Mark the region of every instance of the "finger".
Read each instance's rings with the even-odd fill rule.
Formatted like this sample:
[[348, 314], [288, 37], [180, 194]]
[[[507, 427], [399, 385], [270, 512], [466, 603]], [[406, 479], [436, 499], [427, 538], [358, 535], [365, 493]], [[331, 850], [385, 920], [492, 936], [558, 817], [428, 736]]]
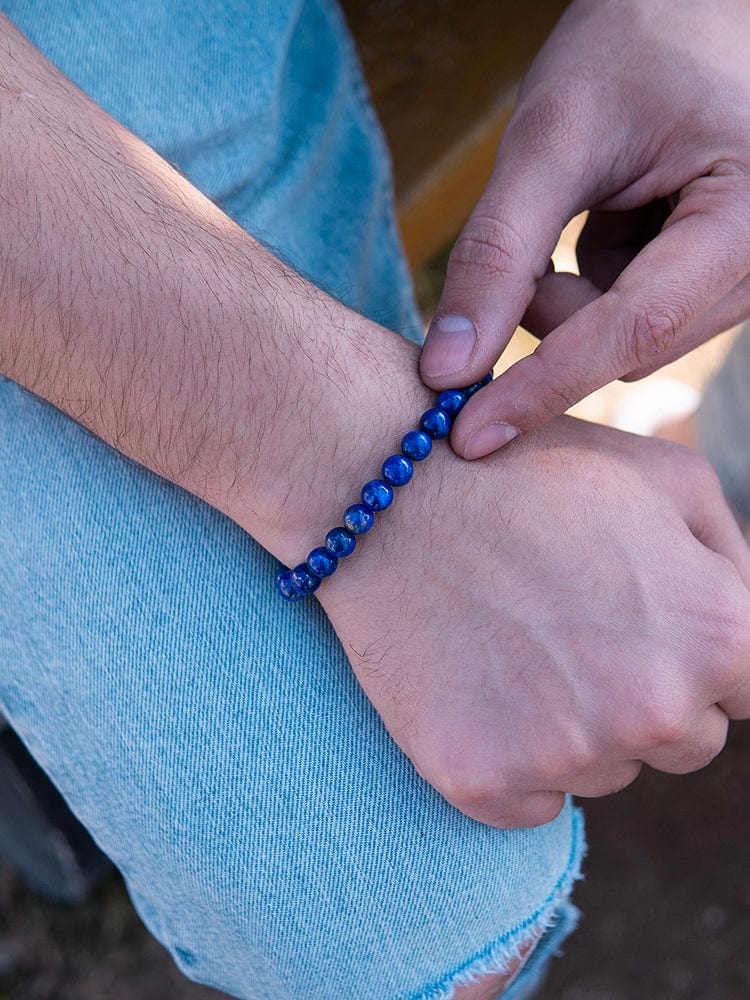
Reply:
[[[581, 309], [600, 296], [602, 290], [586, 277], [564, 272], [551, 272], [543, 277], [537, 287], [537, 291], [522, 320], [522, 326], [541, 340]], [[651, 363], [621, 376], [624, 381], [633, 381], [643, 378], [694, 349], [708, 340], [750, 317], [750, 275], [732, 289], [690, 326], [679, 343], [668, 349]]]
[[[722, 711], [726, 713], [730, 720], [739, 721], [750, 719], [750, 655], [745, 658], [745, 667], [743, 679], [738, 683], [734, 692], [721, 700], [718, 704]], [[750, 640], [745, 648], [750, 652]]]
[[[693, 537], [710, 552], [700, 575], [704, 586], [712, 582], [714, 596], [706, 612], [713, 622], [703, 649], [696, 648], [695, 653], [704, 667], [695, 682], [706, 681], [705, 694], [708, 700], [715, 701], [730, 719], [750, 719], [750, 548], [724, 498], [719, 480], [707, 461], [693, 452], [673, 443], [652, 441], [650, 449], [640, 451], [640, 462], [651, 462], [650, 471], [653, 482], [669, 492]], [[672, 461], [665, 461], [665, 451], [672, 454]]]
[[704, 585], [712, 571], [715, 575], [715, 596], [710, 612], [715, 626], [710, 642], [702, 652], [707, 668], [702, 675], [712, 680], [712, 690], [707, 692], [730, 719], [750, 718], [750, 549], [733, 515], [726, 504], [718, 478], [707, 462], [684, 449], [674, 446], [685, 453], [683, 460], [684, 474], [673, 479], [670, 489], [693, 536], [719, 557], [703, 571]]
[[593, 435], [594, 446], [602, 447], [597, 438], [602, 431], [606, 433], [610, 450], [614, 448], [639, 466], [653, 484], [671, 498], [690, 532], [702, 545], [731, 563], [742, 587], [742, 599], [750, 599], [750, 549], [736, 520], [725, 499], [719, 478], [707, 459], [691, 449], [671, 441], [652, 438], [644, 440], [641, 436], [582, 422], [580, 432]]
[[688, 520], [688, 525], [695, 536], [709, 548], [731, 562], [746, 590], [750, 590], [750, 548], [741, 531], [735, 517], [727, 506], [719, 486], [717, 502], [721, 504], [721, 508], [711, 512], [710, 517], [702, 512], [698, 520]]
[[728, 719], [725, 713], [715, 704], [704, 711], [700, 718], [687, 724], [666, 722], [657, 743], [643, 752], [643, 761], [653, 768], [667, 773], [682, 774], [690, 773], [706, 766], [719, 754], [725, 745], [728, 729]]
[[594, 210], [590, 212], [577, 242], [576, 252], [580, 273], [603, 291], [608, 290], [624, 270], [644, 247], [659, 235], [670, 213], [669, 205], [666, 199], [659, 199], [641, 207], [626, 211], [614, 211]]
[[538, 282], [536, 292], [521, 321], [521, 325], [535, 336], [541, 339], [602, 294], [602, 290], [586, 278], [567, 272], [553, 272], [547, 274]]
[[534, 353], [517, 363], [469, 401], [455, 422], [450, 440], [456, 453], [472, 459], [487, 455], [521, 432], [529, 431], [561, 413], [596, 389], [629, 372], [659, 359], [669, 350], [680, 344], [689, 326], [738, 284], [746, 273], [750, 256], [750, 232], [738, 231], [734, 218], [726, 212], [696, 213], [681, 217], [643, 250], [605, 295], [592, 301], [545, 338]]
[[590, 768], [577, 774], [566, 783], [566, 791], [580, 797], [598, 797], [615, 793], [625, 788], [635, 780], [642, 767], [641, 761], [635, 760], [626, 760], [614, 765], [603, 761], [599, 768]]
[[539, 791], [505, 796], [500, 799], [494, 798], [477, 798], [473, 800], [462, 797], [458, 799], [446, 796], [447, 800], [464, 814], [477, 821], [501, 829], [529, 828], [540, 826], [552, 821], [561, 811], [565, 803], [565, 794], [561, 792], [545, 791]]
[[502, 802], [487, 811], [486, 816], [482, 821], [499, 828], [531, 828], [545, 825], [555, 819], [564, 807], [566, 798], [564, 793], [552, 791], [526, 793], [518, 802], [513, 804]]
[[743, 589], [742, 599], [750, 601], [750, 549], [724, 497], [720, 482], [715, 472], [705, 459], [677, 446], [671, 446], [680, 457], [676, 460], [681, 467], [682, 474], [671, 477], [670, 492], [676, 499], [688, 527], [697, 540], [733, 565]]
[[453, 249], [449, 261], [445, 286], [420, 359], [420, 372], [425, 383], [435, 389], [471, 384], [495, 364], [533, 297], [563, 227], [587, 199], [586, 187], [580, 180], [592, 171], [586, 168], [585, 111], [573, 101], [533, 101], [518, 110], [502, 138], [493, 174], [488, 186]]
[[578, 239], [576, 250], [581, 275], [549, 272], [538, 282], [536, 292], [522, 320], [522, 327], [541, 339], [602, 293], [607, 291], [648, 242], [658, 235], [670, 211], [668, 199], [659, 199], [641, 208], [627, 211], [591, 210]]
[[640, 379], [650, 374], [715, 336], [746, 320], [750, 315], [750, 275], [748, 275], [691, 325], [683, 341], [665, 350], [663, 355], [623, 376], [623, 380], [628, 382]]

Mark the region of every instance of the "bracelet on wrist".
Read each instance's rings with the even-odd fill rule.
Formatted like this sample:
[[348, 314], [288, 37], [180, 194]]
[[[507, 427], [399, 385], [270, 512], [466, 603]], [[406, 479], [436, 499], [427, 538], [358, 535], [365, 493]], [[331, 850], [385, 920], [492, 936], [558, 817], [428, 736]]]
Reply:
[[380, 478], [369, 480], [362, 488], [359, 503], [354, 503], [343, 512], [343, 525], [332, 528], [327, 534], [323, 545], [312, 550], [305, 561], [290, 569], [285, 567], [276, 574], [276, 590], [288, 602], [298, 601], [316, 591], [322, 580], [336, 572], [340, 560], [349, 556], [355, 551], [358, 536], [364, 535], [373, 527], [376, 516], [391, 505], [397, 490], [411, 482], [414, 472], [414, 463], [423, 461], [431, 454], [433, 441], [444, 439], [449, 435], [453, 421], [471, 396], [492, 381], [492, 371], [481, 380], [465, 389], [446, 389], [438, 395], [435, 406], [428, 409], [421, 416], [418, 429], [409, 430], [402, 438], [400, 452], [389, 456], [383, 463]]

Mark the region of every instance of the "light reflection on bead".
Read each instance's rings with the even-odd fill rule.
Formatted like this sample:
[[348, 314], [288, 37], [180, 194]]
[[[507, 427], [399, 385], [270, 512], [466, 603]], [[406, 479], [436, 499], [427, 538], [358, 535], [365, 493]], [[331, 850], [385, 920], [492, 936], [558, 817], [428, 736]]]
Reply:
[[404, 455], [413, 461], [422, 461], [430, 455], [432, 448], [432, 441], [428, 434], [420, 430], [411, 430], [404, 435], [401, 442], [401, 450]]
[[384, 510], [393, 502], [394, 494], [392, 487], [384, 481], [379, 479], [373, 479], [364, 485], [362, 489], [361, 496], [362, 504], [368, 509], [374, 512], [378, 512]]
[[347, 556], [354, 551], [356, 544], [356, 540], [353, 534], [345, 528], [341, 527], [335, 527], [328, 532], [325, 541], [325, 548], [333, 555], [339, 558]]
[[436, 406], [448, 413], [451, 417], [455, 417], [463, 407], [468, 399], [468, 395], [465, 390], [457, 389], [448, 389], [439, 394], [436, 402]]
[[399, 487], [406, 485], [412, 478], [414, 471], [414, 467], [411, 461], [406, 457], [397, 453], [388, 457], [384, 462], [382, 466], [382, 477], [390, 486]]
[[291, 570], [290, 577], [293, 587], [300, 593], [304, 595], [313, 593], [318, 587], [321, 581], [320, 577], [312, 574], [309, 570], [306, 563], [300, 563]]
[[493, 372], [491, 371], [480, 380], [464, 390], [468, 396], [471, 396], [482, 388], [490, 383], [493, 379]]
[[420, 420], [420, 429], [427, 434], [433, 439], [441, 439], [449, 435], [452, 422], [450, 415], [444, 410], [436, 407], [431, 408], [424, 412]]
[[361, 504], [354, 504], [346, 509], [343, 519], [345, 527], [354, 534], [363, 534], [369, 531], [374, 523], [374, 517], [373, 513]]
[[324, 547], [317, 547], [310, 552], [307, 558], [307, 567], [310, 572], [316, 576], [322, 578], [332, 575], [336, 570], [338, 563], [337, 557], [328, 552]]
[[276, 586], [279, 593], [284, 599], [291, 602], [301, 600], [305, 595], [296, 590], [291, 581], [291, 575], [289, 569], [283, 569], [276, 574]]

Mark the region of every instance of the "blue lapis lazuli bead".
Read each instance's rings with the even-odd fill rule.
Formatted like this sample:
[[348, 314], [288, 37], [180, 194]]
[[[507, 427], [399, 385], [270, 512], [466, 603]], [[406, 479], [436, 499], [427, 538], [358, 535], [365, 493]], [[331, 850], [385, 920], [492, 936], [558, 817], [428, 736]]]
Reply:
[[313, 593], [317, 589], [321, 582], [320, 577], [311, 573], [308, 568], [306, 563], [301, 563], [292, 569], [290, 575], [291, 582], [294, 588], [300, 593], [305, 595]]
[[413, 430], [406, 433], [402, 439], [401, 444], [401, 450], [404, 456], [408, 457], [411, 461], [422, 461], [430, 455], [432, 448], [432, 441], [429, 435], [420, 430]]
[[361, 496], [362, 504], [368, 509], [374, 512], [378, 512], [384, 510], [393, 502], [394, 496], [393, 488], [385, 481], [378, 479], [373, 479], [365, 484], [362, 489]]
[[382, 466], [382, 475], [384, 480], [390, 485], [396, 487], [401, 487], [407, 484], [412, 478], [414, 471], [414, 467], [409, 458], [399, 454], [395, 454], [388, 457], [384, 462]]
[[491, 371], [480, 380], [464, 390], [468, 396], [471, 396], [493, 380], [493, 372]]
[[291, 573], [287, 568], [278, 572], [276, 576], [276, 586], [279, 593], [286, 601], [296, 601], [301, 599], [305, 596], [295, 588], [291, 580]]
[[374, 523], [374, 517], [373, 513], [361, 504], [354, 504], [347, 508], [343, 518], [345, 527], [354, 534], [363, 534], [369, 531], [372, 527]]
[[441, 392], [438, 396], [436, 402], [436, 406], [448, 413], [451, 417], [455, 417], [463, 407], [468, 399], [468, 395], [466, 391], [461, 389], [448, 389]]
[[336, 556], [331, 554], [328, 550], [322, 547], [317, 547], [308, 554], [306, 565], [310, 573], [320, 578], [326, 577], [332, 575], [335, 571], [338, 564], [338, 560]]
[[344, 527], [335, 527], [328, 532], [325, 541], [325, 547], [327, 551], [338, 558], [340, 558], [350, 555], [354, 550], [356, 546], [356, 540], [353, 533]]
[[424, 412], [420, 420], [420, 429], [429, 435], [433, 439], [441, 439], [447, 437], [450, 432], [452, 421], [450, 415], [444, 410], [437, 407], [433, 407]]

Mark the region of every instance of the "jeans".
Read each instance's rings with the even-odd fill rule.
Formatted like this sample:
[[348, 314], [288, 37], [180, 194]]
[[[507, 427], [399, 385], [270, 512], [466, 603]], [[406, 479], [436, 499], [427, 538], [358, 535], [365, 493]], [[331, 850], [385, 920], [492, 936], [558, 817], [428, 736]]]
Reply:
[[[273, 594], [274, 558], [222, 514], [124, 457], [31, 393], [0, 380], [0, 546], [0, 708], [104, 851], [121, 870], [139, 914], [188, 976], [239, 997], [261, 1000], [410, 1000], [450, 997], [455, 985], [502, 966], [534, 931], [548, 931], [506, 996], [530, 996], [546, 960], [576, 920], [567, 900], [583, 853], [582, 821], [569, 802], [556, 820], [539, 830], [499, 831], [464, 817], [423, 781], [393, 741], [355, 680], [336, 635], [315, 600], [288, 608]], [[173, 162], [245, 228], [321, 287], [379, 322], [418, 339], [419, 324], [394, 222], [388, 158], [341, 15], [329, 0], [70, 0], [0, 0], [0, 10], [104, 108]]]

